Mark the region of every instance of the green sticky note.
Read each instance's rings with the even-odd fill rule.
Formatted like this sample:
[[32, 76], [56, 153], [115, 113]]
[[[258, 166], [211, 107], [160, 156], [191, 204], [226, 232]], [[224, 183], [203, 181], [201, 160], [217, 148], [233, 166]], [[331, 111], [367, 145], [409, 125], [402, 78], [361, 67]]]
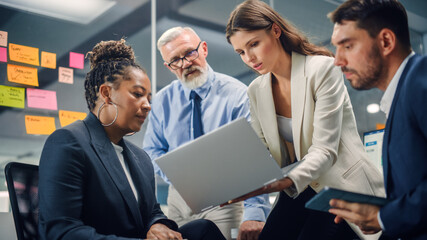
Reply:
[[14, 107], [19, 108], [24, 108], [25, 106], [25, 88], [13, 87], [0, 85], [0, 106]]

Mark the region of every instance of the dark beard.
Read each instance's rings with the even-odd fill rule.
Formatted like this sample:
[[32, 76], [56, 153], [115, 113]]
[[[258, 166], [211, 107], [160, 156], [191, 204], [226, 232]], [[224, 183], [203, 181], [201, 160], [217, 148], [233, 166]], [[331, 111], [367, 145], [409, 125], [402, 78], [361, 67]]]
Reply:
[[358, 84], [356, 86], [355, 82], [350, 82], [353, 88], [357, 89], [358, 90], [367, 90], [376, 87], [383, 74], [383, 63], [378, 47], [375, 45], [373, 45], [370, 52], [369, 59], [373, 60], [369, 64], [365, 72], [364, 76], [362, 76], [358, 73], [354, 72], [359, 78]]

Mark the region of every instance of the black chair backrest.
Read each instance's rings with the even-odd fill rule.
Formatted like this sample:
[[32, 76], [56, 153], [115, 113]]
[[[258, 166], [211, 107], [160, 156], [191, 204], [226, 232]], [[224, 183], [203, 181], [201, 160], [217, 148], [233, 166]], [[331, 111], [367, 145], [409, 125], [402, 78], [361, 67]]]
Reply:
[[15, 162], [9, 162], [5, 168], [5, 173], [8, 191], [17, 235], [18, 240], [31, 240], [38, 239], [38, 177], [39, 179], [38, 171], [38, 167], [39, 166]]

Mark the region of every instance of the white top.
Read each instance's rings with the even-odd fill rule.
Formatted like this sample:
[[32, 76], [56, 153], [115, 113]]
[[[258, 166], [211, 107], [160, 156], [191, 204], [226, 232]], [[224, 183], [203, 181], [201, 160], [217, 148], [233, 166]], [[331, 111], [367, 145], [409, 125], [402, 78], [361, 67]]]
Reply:
[[113, 143], [112, 143], [120, 162], [124, 170], [126, 176], [137, 201], [138, 203], [139, 199], [138, 196], [137, 191], [136, 189], [130, 173], [129, 171], [129, 167], [126, 161], [124, 161], [123, 151], [123, 147], [120, 146]]
[[293, 142], [292, 129], [292, 118], [288, 118], [280, 115], [275, 115], [277, 116], [277, 120], [279, 132], [280, 136], [287, 141], [292, 143]]
[[[404, 60], [399, 67], [385, 91], [380, 103], [380, 108], [385, 114], [387, 119], [389, 114], [390, 110], [394, 97], [398, 84], [404, 69], [405, 68], [408, 61], [415, 53], [413, 50]], [[377, 215], [377, 218], [379, 223], [382, 230], [386, 230], [380, 216], [380, 210]]]
[[407, 63], [410, 57], [412, 57], [416, 53], [412, 51], [404, 60], [401, 64], [385, 91], [380, 103], [380, 109], [385, 113], [386, 117], [387, 119], [388, 117], [389, 113], [394, 97], [400, 78]]

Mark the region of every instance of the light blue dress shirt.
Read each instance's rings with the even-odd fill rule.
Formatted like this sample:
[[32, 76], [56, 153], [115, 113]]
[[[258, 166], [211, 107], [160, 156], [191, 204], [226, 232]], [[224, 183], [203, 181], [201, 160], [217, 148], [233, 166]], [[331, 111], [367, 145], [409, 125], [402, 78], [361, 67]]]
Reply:
[[[159, 175], [169, 184], [169, 180], [156, 164], [154, 160], [166, 153], [173, 150], [181, 145], [194, 139], [192, 128], [192, 102], [190, 99], [190, 89], [183, 86], [179, 80], [175, 80], [170, 84], [157, 93], [153, 100], [143, 144], [143, 148], [149, 155], [153, 162], [155, 172]], [[215, 72], [208, 66], [208, 79], [205, 84], [194, 90], [201, 97], [201, 110], [202, 114], [203, 130], [205, 134], [216, 129], [221, 126], [241, 117], [245, 117], [249, 121], [250, 116], [249, 107], [249, 100], [246, 91], [248, 87], [238, 80], [226, 75]], [[251, 198], [244, 201], [244, 214], [243, 221], [250, 220], [265, 221], [271, 209], [267, 193], [263, 195]]]

